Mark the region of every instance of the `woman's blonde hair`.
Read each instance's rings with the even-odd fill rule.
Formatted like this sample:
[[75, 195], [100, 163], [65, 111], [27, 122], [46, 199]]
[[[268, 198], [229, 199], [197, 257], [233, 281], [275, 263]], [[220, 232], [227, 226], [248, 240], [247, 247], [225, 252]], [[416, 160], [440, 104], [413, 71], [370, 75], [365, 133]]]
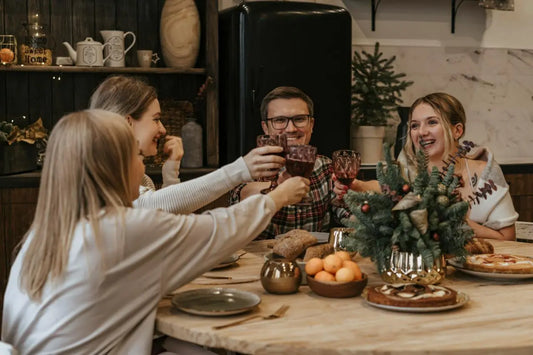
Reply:
[[144, 114], [150, 105], [157, 97], [156, 89], [145, 82], [137, 78], [129, 76], [118, 75], [106, 78], [97, 88], [90, 98], [89, 109], [101, 109], [117, 113], [125, 117], [129, 115], [134, 119], [137, 120]]
[[41, 176], [39, 196], [33, 222], [23, 241], [30, 239], [23, 261], [20, 280], [22, 289], [26, 290], [32, 299], [39, 300], [46, 283], [60, 278], [67, 264], [72, 240], [76, 226], [80, 220], [86, 219], [93, 228], [97, 246], [101, 245], [99, 239], [98, 216], [104, 210], [108, 212], [118, 212], [122, 206], [131, 206], [134, 197], [130, 187], [131, 162], [138, 149], [132, 131], [121, 115], [101, 110], [87, 110], [69, 114], [60, 119], [52, 131], [46, 150], [46, 156]]
[[454, 97], [445, 93], [433, 93], [417, 99], [411, 106], [409, 112], [408, 132], [404, 149], [410, 164], [416, 162], [414, 143], [411, 138], [410, 130], [413, 110], [421, 104], [426, 104], [432, 107], [436, 113], [444, 128], [444, 132], [445, 150], [442, 158], [445, 159], [448, 155], [452, 154], [455, 148], [459, 144], [453, 135], [453, 128], [458, 124], [462, 124], [463, 128], [463, 132], [460, 138], [463, 136], [466, 129], [466, 115], [462, 104]]

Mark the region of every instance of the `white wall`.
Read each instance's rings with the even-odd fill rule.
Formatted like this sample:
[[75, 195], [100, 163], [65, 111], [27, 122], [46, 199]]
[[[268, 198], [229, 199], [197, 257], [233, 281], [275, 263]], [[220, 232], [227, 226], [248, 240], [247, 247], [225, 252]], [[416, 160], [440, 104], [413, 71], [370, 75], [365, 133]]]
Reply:
[[[326, 0], [308, 1], [346, 7], [352, 16], [352, 40], [354, 49], [371, 51], [375, 42], [379, 41], [386, 57], [397, 55], [395, 70], [406, 73], [408, 79], [415, 82], [402, 96], [407, 107], [417, 98], [431, 92], [444, 91], [456, 96], [463, 104], [467, 113], [466, 139], [491, 147], [499, 163], [533, 163], [533, 106], [533, 0], [514, 0], [515, 11], [489, 10], [479, 7], [477, 0], [464, 0], [456, 15], [455, 34], [451, 34], [451, 0], [381, 0], [376, 17], [376, 32], [371, 31], [371, 0]], [[241, 0], [218, 0], [221, 9], [239, 4]]]

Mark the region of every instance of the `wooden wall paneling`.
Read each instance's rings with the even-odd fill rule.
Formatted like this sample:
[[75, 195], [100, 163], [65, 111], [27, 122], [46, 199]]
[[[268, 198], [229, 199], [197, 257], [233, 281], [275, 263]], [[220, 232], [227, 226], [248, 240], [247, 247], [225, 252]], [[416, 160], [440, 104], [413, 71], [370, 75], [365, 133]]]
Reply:
[[0, 72], [0, 121], [6, 120], [7, 118], [7, 109], [6, 104], [7, 90], [8, 87], [7, 82], [7, 73], [5, 72]]
[[87, 109], [89, 105], [89, 101], [90, 97], [94, 91], [99, 82], [99, 76], [92, 73], [84, 73], [76, 75], [74, 82], [74, 108], [76, 111], [80, 110]]
[[[2, 256], [0, 262], [0, 285], [1, 289], [0, 294], [0, 309], [3, 304], [3, 299], [4, 291], [7, 285], [8, 273], [9, 268], [7, 260], [4, 256], [6, 255], [6, 224], [2, 223], [0, 226], [0, 256]], [[5, 189], [0, 189], [0, 217], [2, 221], [6, 221], [6, 215], [5, 211], [7, 207], [8, 207], [4, 196], [7, 192]], [[0, 0], [1, 4], [2, 0]]]
[[207, 24], [206, 11], [206, 7], [209, 6], [208, 1], [200, 0], [194, 0], [199, 13], [200, 19], [200, 46], [199, 53], [195, 67], [206, 67], [206, 37], [207, 33], [206, 28]]
[[11, 222], [6, 225], [6, 254], [9, 268], [14, 260], [16, 247], [29, 228], [34, 217], [38, 194], [38, 188], [14, 188], [7, 191], [7, 200], [9, 204], [8, 208], [5, 209], [6, 216], [6, 220]]
[[6, 83], [7, 87], [6, 94], [6, 118], [8, 121], [12, 121], [17, 125], [23, 127], [27, 125], [28, 121], [25, 117], [29, 115], [28, 108], [29, 104], [28, 87], [28, 73], [7, 72], [6, 75]]
[[64, 114], [70, 112], [74, 111], [74, 100], [75, 92], [74, 81], [77, 74], [67, 73], [59, 73], [51, 83], [52, 91], [52, 126], [47, 128], [51, 129]]
[[30, 122], [33, 122], [42, 117], [43, 125], [48, 128], [51, 128], [53, 123], [52, 118], [52, 77], [55, 77], [56, 73], [35, 73], [29, 77], [29, 116]]
[[[204, 128], [205, 135], [209, 140], [210, 144], [206, 145], [206, 151], [207, 165], [211, 167], [219, 167], [219, 134], [218, 119], [219, 115], [218, 102], [218, 81], [215, 79], [206, 94], [205, 130]], [[205, 21], [204, 32], [206, 33], [205, 42], [206, 53], [205, 64], [208, 75], [214, 78], [218, 78], [218, 73], [219, 69], [218, 62], [218, 1], [211, 1], [207, 0], [205, 3], [205, 11], [202, 12], [206, 14]]]
[[6, 34], [13, 34], [16, 36], [18, 44], [23, 43], [26, 33], [24, 28], [22, 24], [27, 22], [27, 9], [25, 1], [15, 0], [4, 0], [4, 22], [5, 30]]
[[70, 44], [75, 48], [75, 44], [79, 41], [83, 41], [87, 37], [97, 38], [97, 34], [94, 28], [95, 19], [94, 12], [94, 3], [91, 1], [82, 1], [72, 0], [72, 13], [71, 17], [72, 25], [72, 33], [73, 43]]
[[50, 27], [51, 35], [55, 43], [55, 47], [54, 56], [69, 56], [67, 49], [62, 43], [67, 42], [71, 44], [75, 50], [76, 46], [76, 42], [83, 39], [73, 37], [72, 26], [73, 21], [72, 18], [72, 0], [51, 0], [51, 18]]
[[[137, 16], [137, 5], [136, 1], [128, 0], [116, 0], [117, 12], [116, 25], [115, 29], [124, 31], [125, 32], [129, 31], [133, 32], [136, 36], [138, 35]], [[125, 61], [127, 67], [136, 66], [136, 51], [138, 47], [136, 42], [131, 49], [125, 54]], [[131, 44], [132, 36], [127, 36], [124, 43], [125, 49]]]
[[147, 49], [158, 53], [161, 58], [159, 36], [160, 10], [159, 12], [157, 1], [153, 1], [137, 0], [138, 23], [137, 28], [137, 44], [135, 49]]
[[4, 0], [0, 0], [0, 33], [4, 34], [8, 34], [5, 29], [4, 24], [4, 18], [5, 14], [4, 7]]
[[94, 39], [104, 43], [103, 39], [100, 33], [101, 30], [112, 30], [116, 29], [115, 26], [117, 14], [117, 10], [116, 5], [114, 1], [104, 0], [95, 0], [95, 26], [94, 30], [97, 35]]

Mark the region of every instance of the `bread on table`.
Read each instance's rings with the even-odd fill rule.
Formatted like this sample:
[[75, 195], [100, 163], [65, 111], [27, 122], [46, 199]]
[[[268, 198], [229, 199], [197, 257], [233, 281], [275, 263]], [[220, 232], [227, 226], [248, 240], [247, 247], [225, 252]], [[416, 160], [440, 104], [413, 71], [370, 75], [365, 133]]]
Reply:
[[320, 258], [321, 259], [330, 254], [334, 253], [334, 248], [332, 244], [326, 243], [327, 244], [322, 244], [311, 246], [306, 249], [303, 261], [307, 261], [314, 257]]
[[286, 233], [279, 238], [273, 248], [273, 253], [280, 255], [290, 260], [294, 260], [301, 254], [310, 246], [315, 244], [318, 242], [317, 238], [307, 231], [299, 229], [295, 229]]

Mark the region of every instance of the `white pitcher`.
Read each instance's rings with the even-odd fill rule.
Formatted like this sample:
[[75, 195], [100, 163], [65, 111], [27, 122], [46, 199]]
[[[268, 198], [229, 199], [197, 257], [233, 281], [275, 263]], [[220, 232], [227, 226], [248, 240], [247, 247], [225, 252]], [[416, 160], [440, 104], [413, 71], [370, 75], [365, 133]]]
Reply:
[[[105, 43], [109, 43], [111, 45], [105, 48], [104, 56], [110, 55], [109, 59], [105, 62], [105, 66], [114, 67], [125, 67], [125, 54], [132, 48], [136, 41], [136, 37], [134, 33], [130, 31], [126, 32], [118, 30], [102, 30], [100, 32], [103, 38]], [[128, 34], [132, 36], [132, 41], [130, 45], [125, 49], [125, 38]]]

